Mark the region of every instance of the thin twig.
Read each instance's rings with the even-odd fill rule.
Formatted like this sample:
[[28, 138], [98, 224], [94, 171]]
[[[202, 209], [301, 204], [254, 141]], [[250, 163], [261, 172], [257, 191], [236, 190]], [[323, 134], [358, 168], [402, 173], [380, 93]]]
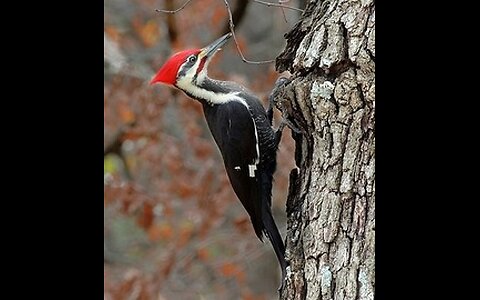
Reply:
[[[282, 7], [281, 9], [283, 17], [284, 17], [284, 20], [287, 24], [288, 22], [285, 12], [285, 9]], [[280, 2], [282, 0], [279, 0], [279, 4]]]
[[[237, 27], [240, 26], [241, 23], [244, 19], [245, 14], [247, 9], [247, 7], [250, 2], [249, 0], [237, 0], [235, 4], [234, 10], [232, 12], [233, 20]], [[219, 31], [220, 36], [230, 32], [229, 22], [227, 19], [220, 33]]]
[[231, 11], [230, 6], [227, 0], [223, 0], [228, 12], [229, 18], [229, 20], [230, 30], [234, 39], [237, 50], [241, 57], [244, 62], [251, 64], [262, 64], [271, 63], [275, 61], [275, 60], [255, 61], [251, 61], [246, 59], [241, 50], [238, 43], [234, 30], [234, 26], [233, 19]]
[[155, 11], [160, 12], [174, 14], [178, 12], [187, 6], [192, 0], [187, 0], [181, 7], [175, 10], [167, 10], [159, 9], [155, 9]]
[[254, 2], [265, 5], [270, 7], [271, 6], [285, 8], [301, 12], [302, 12], [303, 14], [304, 10], [294, 7], [282, 4], [281, 3], [285, 3], [287, 1], [279, 1], [280, 3], [274, 3], [257, 0], [251, 0]]
[[[247, 59], [240, 48], [237, 38], [234, 31], [234, 26], [233, 18], [230, 6], [227, 0], [223, 0], [227, 10], [229, 18], [229, 27], [233, 37], [236, 47], [237, 51], [242, 59], [245, 63], [254, 64], [265, 64], [275, 62], [275, 59], [270, 60], [258, 61], [252, 61]], [[277, 7], [290, 9], [299, 11], [303, 13], [303, 10], [293, 7], [281, 4], [288, 1], [283, 0], [279, 0], [279, 3], [274, 3], [266, 2], [258, 0], [252, 0], [255, 2], [269, 6], [273, 6]], [[185, 8], [192, 0], [187, 0], [181, 7], [175, 10], [170, 10], [156, 9], [157, 12], [161, 12], [165, 13], [174, 14]]]
[[[177, 40], [178, 34], [176, 23], [176, 18], [173, 13], [166, 16], [167, 20], [168, 36], [169, 38], [170, 44], [174, 44]], [[174, 0], [165, 0], [166, 7], [170, 10], [174, 9]]]
[[[285, 10], [283, 7], [281, 8], [284, 19], [287, 24], [288, 22], [286, 15]], [[281, 4], [287, 3], [291, 0], [278, 0], [278, 3]]]

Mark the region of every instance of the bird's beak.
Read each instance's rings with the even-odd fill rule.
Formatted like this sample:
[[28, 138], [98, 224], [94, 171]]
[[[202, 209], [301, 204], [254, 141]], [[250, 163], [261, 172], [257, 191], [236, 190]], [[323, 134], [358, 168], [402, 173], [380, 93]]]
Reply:
[[203, 48], [201, 53], [203, 57], [211, 58], [216, 52], [218, 50], [225, 44], [232, 35], [233, 34], [229, 32], [212, 43], [204, 48]]

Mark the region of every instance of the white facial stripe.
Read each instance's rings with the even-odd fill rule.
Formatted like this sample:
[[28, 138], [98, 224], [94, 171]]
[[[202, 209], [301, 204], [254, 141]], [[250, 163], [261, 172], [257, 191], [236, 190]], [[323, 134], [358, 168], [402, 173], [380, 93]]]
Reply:
[[178, 79], [179, 74], [186, 74], [181, 78], [185, 78], [187, 77], [191, 79], [192, 80], [195, 74], [195, 72], [198, 68], [201, 58], [199, 57], [197, 57], [197, 59], [193, 66], [189, 67], [191, 68], [187, 70], [182, 70], [188, 66], [185, 66], [189, 63], [187, 57], [187, 60], [179, 67], [177, 75], [177, 81]]
[[186, 61], [182, 64], [181, 65], [178, 70], [179, 70], [177, 75], [178, 77], [179, 72], [180, 74], [182, 70], [188, 62], [189, 61]]

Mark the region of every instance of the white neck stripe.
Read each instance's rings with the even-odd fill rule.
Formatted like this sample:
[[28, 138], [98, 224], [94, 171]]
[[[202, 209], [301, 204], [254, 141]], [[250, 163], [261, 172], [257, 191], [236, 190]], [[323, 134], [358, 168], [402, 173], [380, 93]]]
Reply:
[[[227, 103], [232, 101], [236, 101], [240, 103], [245, 106], [251, 115], [249, 106], [245, 100], [238, 96], [240, 92], [226, 93], [215, 93], [211, 91], [200, 88], [192, 83], [191, 74], [187, 74], [191, 76], [186, 76], [177, 81], [177, 86], [194, 97], [205, 100], [208, 104], [213, 105], [217, 104], [218, 105]], [[257, 128], [254, 120], [252, 116], [252, 123], [253, 121], [256, 143], [256, 157], [253, 163], [256, 165], [259, 163], [260, 155], [259, 145], [259, 141]], [[204, 76], [200, 79], [203, 80]]]

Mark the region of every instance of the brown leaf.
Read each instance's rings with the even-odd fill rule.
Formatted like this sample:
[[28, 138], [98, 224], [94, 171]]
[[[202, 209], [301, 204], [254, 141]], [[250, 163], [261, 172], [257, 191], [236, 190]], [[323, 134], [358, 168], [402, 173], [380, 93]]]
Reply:
[[154, 217], [153, 209], [153, 205], [147, 202], [146, 201], [143, 205], [143, 211], [139, 216], [137, 220], [138, 225], [143, 228], [147, 230], [148, 229], [152, 226]]
[[168, 217], [172, 217], [174, 213], [174, 211], [170, 203], [166, 201], [164, 202], [163, 203], [163, 211], [162, 209], [163, 216]]
[[186, 227], [183, 227], [181, 228], [177, 243], [178, 247], [183, 247], [191, 240], [192, 236], [193, 228], [190, 226]]
[[252, 225], [251, 227], [250, 221], [248, 217], [237, 217], [233, 222], [234, 225], [237, 230], [242, 234], [250, 233], [251, 229]]
[[180, 172], [182, 170], [183, 164], [181, 160], [176, 158], [177, 157], [171, 157], [167, 156], [166, 158], [165, 156], [165, 162], [166, 166], [168, 169], [172, 174], [176, 174]]
[[229, 277], [235, 277], [238, 283], [243, 284], [245, 280], [245, 274], [241, 267], [233, 263], [229, 262], [224, 262], [220, 268], [220, 271], [224, 276]]
[[233, 263], [227, 262], [223, 264], [222, 264], [220, 268], [220, 272], [225, 276], [227, 277], [231, 277], [235, 275], [237, 271], [237, 268]]
[[267, 298], [263, 295], [257, 295], [257, 296], [249, 292], [244, 292], [241, 297], [242, 300], [264, 300]]
[[205, 248], [201, 248], [197, 250], [197, 256], [200, 260], [204, 262], [208, 261], [209, 257], [209, 251]]
[[156, 45], [159, 39], [160, 35], [159, 36], [158, 24], [153, 20], [148, 20], [147, 22], [143, 23], [144, 22], [138, 19], [140, 18], [135, 18], [132, 22], [132, 24], [140, 39], [147, 48]]
[[187, 198], [195, 194], [195, 190], [194, 187], [192, 187], [190, 182], [188, 182], [181, 180], [183, 181], [176, 182], [176, 184], [174, 186], [175, 191], [179, 197], [183, 198]]
[[227, 14], [224, 8], [220, 4], [219, 6], [215, 6], [215, 9], [213, 10], [213, 14], [210, 20], [212, 25], [215, 26], [219, 26], [217, 25], [222, 24], [227, 16]]
[[120, 33], [118, 29], [114, 26], [106, 26], [104, 30], [107, 36], [112, 40], [116, 42], [118, 42], [120, 38]]
[[199, 227], [198, 232], [199, 237], [204, 238], [207, 236], [212, 226], [213, 221], [212, 218], [205, 218]]
[[166, 258], [166, 264], [162, 267], [160, 272], [161, 272], [165, 279], [166, 278], [167, 278], [173, 269], [173, 268], [176, 263], [176, 252], [172, 251], [174, 252], [171, 252], [168, 258], [167, 260]]
[[211, 156], [213, 151], [211, 144], [211, 141], [208, 141], [197, 139], [193, 144], [195, 155], [200, 159], [204, 160]]
[[136, 118], [134, 113], [127, 104], [121, 103], [120, 102], [117, 108], [120, 118], [124, 123], [129, 124], [130, 124], [134, 123]]
[[173, 231], [172, 227], [168, 224], [165, 224], [161, 225], [157, 225], [151, 226], [148, 230], [148, 236], [151, 241], [166, 240], [170, 240], [173, 236]]

